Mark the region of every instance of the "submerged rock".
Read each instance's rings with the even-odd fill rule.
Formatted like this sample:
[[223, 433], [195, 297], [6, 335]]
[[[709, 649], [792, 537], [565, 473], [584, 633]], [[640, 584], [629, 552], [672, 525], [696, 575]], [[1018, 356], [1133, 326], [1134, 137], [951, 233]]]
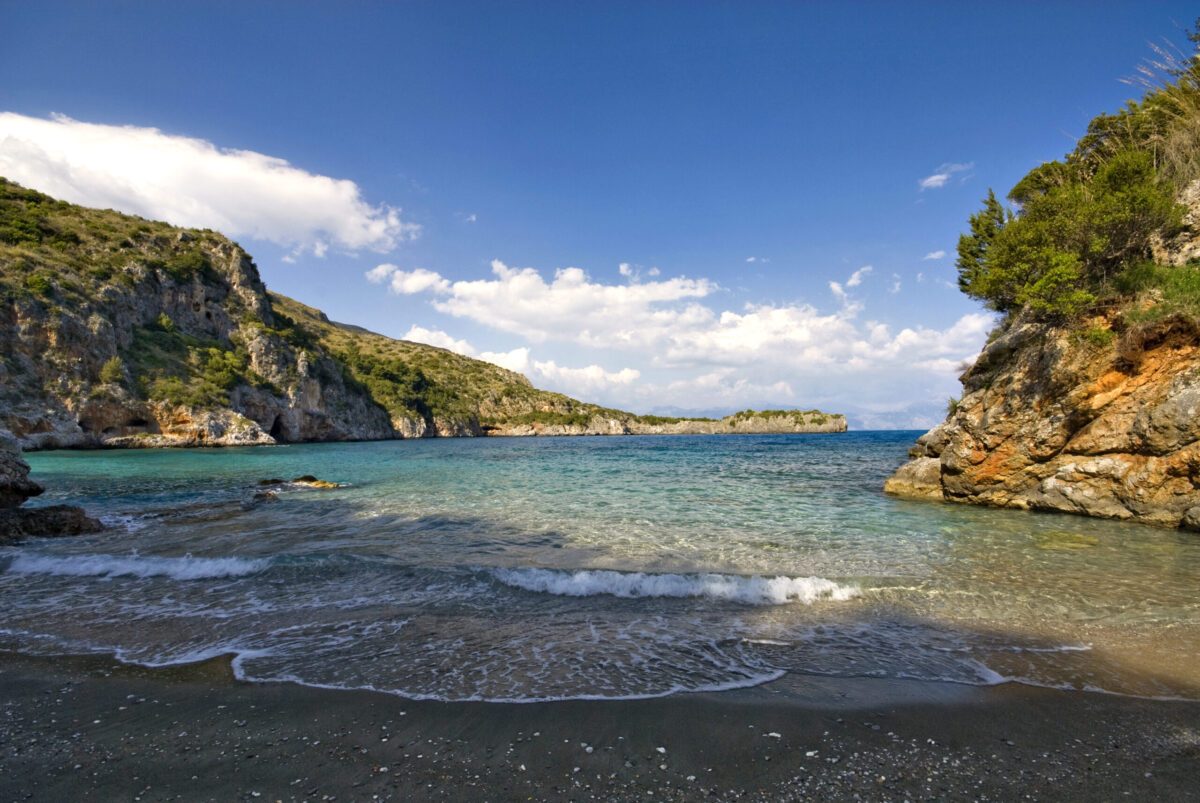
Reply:
[[101, 522], [88, 516], [81, 508], [64, 505], [34, 508], [11, 508], [0, 510], [0, 543], [5, 545], [15, 543], [26, 537], [50, 537], [71, 536], [98, 532], [104, 529]]
[[[322, 480], [313, 475], [302, 475], [289, 480], [275, 478], [262, 480], [258, 483], [261, 487], [269, 489], [287, 485], [296, 485], [318, 489], [332, 489], [340, 487], [339, 483]], [[256, 499], [266, 493], [274, 495], [273, 491], [260, 492], [255, 495]]]

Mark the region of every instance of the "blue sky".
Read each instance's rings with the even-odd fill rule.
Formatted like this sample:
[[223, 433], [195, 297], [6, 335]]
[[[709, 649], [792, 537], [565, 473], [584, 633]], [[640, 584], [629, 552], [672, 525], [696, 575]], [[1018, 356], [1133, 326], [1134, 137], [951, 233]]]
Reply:
[[1179, 43], [1196, 10], [1183, 3], [403, 3], [0, 3], [6, 34], [0, 62], [0, 173], [79, 202], [225, 230], [254, 254], [269, 287], [322, 308], [334, 318], [456, 349], [525, 371], [537, 385], [637, 411], [722, 413], [750, 405], [846, 410], [857, 427], [928, 426], [957, 391], [957, 366], [979, 351], [989, 316], [953, 288], [955, 240], [989, 186], [1005, 192], [1032, 166], [1067, 152], [1090, 118], [1135, 95], [1121, 82], [1164, 36]]

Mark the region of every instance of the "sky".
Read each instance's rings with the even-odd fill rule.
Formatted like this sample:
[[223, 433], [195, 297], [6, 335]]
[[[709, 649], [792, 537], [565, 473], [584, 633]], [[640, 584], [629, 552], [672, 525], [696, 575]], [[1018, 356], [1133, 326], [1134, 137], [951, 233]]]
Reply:
[[0, 175], [71, 201], [224, 232], [252, 253], [269, 288], [323, 309], [332, 319], [451, 349], [523, 372], [538, 386], [640, 413], [719, 415], [745, 408], [818, 408], [848, 414], [852, 428], [924, 428], [940, 421], [963, 366], [979, 352], [995, 317], [955, 288], [954, 244], [989, 187], [1004, 195], [1032, 166], [1065, 155], [1096, 113], [1115, 110], [1138, 93], [1123, 82], [1163, 39], [1181, 44], [1197, 10], [1186, 3], [452, 2], [65, 3], [0, 1]]

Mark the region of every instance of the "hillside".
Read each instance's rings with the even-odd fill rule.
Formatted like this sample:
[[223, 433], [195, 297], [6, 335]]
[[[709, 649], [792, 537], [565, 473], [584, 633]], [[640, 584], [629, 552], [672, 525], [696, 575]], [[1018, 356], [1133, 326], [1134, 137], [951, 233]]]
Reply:
[[1148, 93], [1118, 113], [1096, 117], [1072, 154], [1034, 169], [1008, 194], [1013, 208], [1006, 208], [990, 193], [958, 244], [959, 283], [964, 292], [1004, 315], [976, 363], [962, 375], [963, 397], [950, 402], [946, 421], [919, 439], [907, 462], [884, 486], [895, 495], [1026, 509], [1053, 510], [1200, 530], [1200, 261], [1200, 62], [1195, 59], [1144, 70]]
[[718, 421], [637, 416], [534, 388], [523, 375], [432, 346], [393, 339], [330, 320], [318, 310], [266, 290], [251, 257], [235, 243], [210, 230], [184, 229], [115, 212], [78, 207], [0, 179], [0, 429], [10, 430], [24, 448], [237, 445], [311, 441], [483, 435], [775, 432], [844, 431], [844, 417], [812, 411], [747, 412]]

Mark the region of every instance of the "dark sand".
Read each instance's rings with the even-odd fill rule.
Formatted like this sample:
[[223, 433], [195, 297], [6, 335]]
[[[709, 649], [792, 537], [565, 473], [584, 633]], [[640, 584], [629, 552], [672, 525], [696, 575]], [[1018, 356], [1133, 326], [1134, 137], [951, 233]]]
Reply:
[[758, 689], [652, 700], [510, 704], [414, 702], [383, 694], [236, 682], [224, 660], [160, 671], [120, 665], [110, 658], [36, 658], [0, 653], [0, 800], [530, 800], [860, 799], [865, 800], [1200, 800], [1200, 705], [1007, 686], [984, 689], [930, 683], [791, 677]]

